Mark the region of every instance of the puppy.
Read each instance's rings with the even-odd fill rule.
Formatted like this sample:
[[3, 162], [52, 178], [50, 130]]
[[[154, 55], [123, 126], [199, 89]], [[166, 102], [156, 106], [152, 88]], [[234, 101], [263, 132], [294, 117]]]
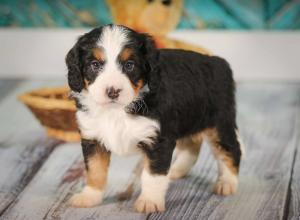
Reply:
[[[76, 115], [82, 139], [82, 148], [86, 169], [86, 185], [80, 193], [74, 195], [70, 200], [71, 205], [78, 207], [91, 207], [101, 203], [106, 182], [111, 152], [121, 155], [140, 154], [144, 155], [144, 166], [141, 177], [141, 193], [135, 204], [135, 209], [140, 212], [151, 213], [165, 211], [165, 197], [170, 179], [176, 179], [184, 177], [195, 163], [199, 153], [203, 138], [207, 138], [217, 161], [219, 171], [217, 180], [214, 187], [214, 192], [221, 195], [229, 195], [234, 193], [237, 189], [238, 182], [237, 178], [241, 155], [241, 145], [236, 124], [235, 93], [234, 83], [231, 70], [227, 62], [220, 58], [213, 56], [207, 56], [189, 51], [167, 49], [157, 50], [150, 36], [138, 33], [124, 26], [114, 25], [107, 25], [93, 30], [79, 38], [77, 42], [67, 55], [66, 60], [68, 68], [68, 82], [76, 101], [77, 111]], [[176, 147], [176, 161], [171, 165], [172, 153]]]

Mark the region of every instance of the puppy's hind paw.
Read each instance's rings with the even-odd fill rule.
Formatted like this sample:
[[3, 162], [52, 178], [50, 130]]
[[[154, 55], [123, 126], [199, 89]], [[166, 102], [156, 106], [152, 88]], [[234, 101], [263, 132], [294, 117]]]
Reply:
[[172, 169], [172, 167], [168, 175], [168, 176], [170, 180], [175, 180], [183, 178], [187, 175], [188, 171], [177, 169]]
[[75, 194], [70, 198], [69, 202], [68, 202], [70, 206], [81, 208], [84, 208], [91, 207], [99, 205], [102, 201], [102, 192], [99, 190], [94, 189], [90, 187], [86, 186], [82, 191], [82, 192]]
[[215, 184], [214, 187], [213, 192], [216, 194], [225, 196], [234, 194], [235, 192], [236, 194], [238, 184], [237, 179], [232, 180], [218, 179]]

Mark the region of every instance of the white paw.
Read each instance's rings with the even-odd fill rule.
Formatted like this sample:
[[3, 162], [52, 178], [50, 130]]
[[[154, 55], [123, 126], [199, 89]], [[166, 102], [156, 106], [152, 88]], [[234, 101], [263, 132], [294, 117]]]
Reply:
[[158, 201], [152, 201], [148, 199], [144, 198], [142, 197], [144, 196], [140, 196], [136, 201], [134, 205], [135, 209], [139, 212], [148, 214], [151, 213], [157, 212], [161, 212], [165, 211], [165, 202], [164, 200]]
[[84, 208], [91, 207], [98, 205], [102, 202], [102, 191], [94, 189], [90, 187], [86, 186], [82, 191], [82, 192], [75, 194], [71, 197], [68, 204], [74, 207], [80, 207]]
[[221, 178], [217, 180], [214, 186], [214, 190], [213, 188], [214, 193], [218, 194], [219, 195], [223, 195], [225, 196], [234, 194], [237, 190], [238, 183], [237, 178], [236, 176], [235, 178], [227, 179], [223, 179]]
[[173, 168], [173, 169], [171, 168], [169, 172], [168, 176], [170, 180], [175, 180], [185, 177], [187, 175], [188, 171], [181, 169], [177, 169]]
[[198, 157], [199, 156], [187, 150], [177, 150], [177, 157], [171, 167], [168, 175], [169, 179], [174, 180], [176, 180], [185, 177], [189, 172], [197, 160]]

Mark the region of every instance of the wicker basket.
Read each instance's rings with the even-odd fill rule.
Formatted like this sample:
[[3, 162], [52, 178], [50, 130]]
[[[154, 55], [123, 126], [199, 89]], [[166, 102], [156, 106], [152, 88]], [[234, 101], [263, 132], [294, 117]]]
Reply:
[[69, 99], [69, 91], [68, 87], [60, 87], [56, 88], [45, 88], [25, 93], [18, 97], [33, 113], [43, 126], [46, 128], [48, 136], [56, 138], [62, 140], [70, 142], [75, 142], [80, 140], [80, 137], [75, 116], [76, 109], [74, 101]]

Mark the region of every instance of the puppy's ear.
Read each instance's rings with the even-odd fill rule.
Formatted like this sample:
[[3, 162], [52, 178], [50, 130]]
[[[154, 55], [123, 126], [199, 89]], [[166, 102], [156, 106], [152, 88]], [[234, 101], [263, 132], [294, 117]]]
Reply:
[[143, 54], [146, 61], [146, 80], [148, 84], [150, 90], [152, 90], [156, 87], [158, 82], [159, 82], [158, 76], [158, 67], [159, 51], [156, 47], [153, 39], [150, 35], [146, 34], [141, 34], [142, 38], [142, 44], [141, 49]]
[[73, 91], [77, 92], [81, 92], [84, 87], [84, 83], [82, 74], [81, 70], [80, 51], [78, 44], [75, 44], [75, 45], [68, 53], [66, 57], [66, 62], [68, 70], [68, 82], [69, 86]]
[[147, 70], [151, 72], [152, 71], [156, 68], [158, 57], [158, 51], [155, 45], [155, 43], [153, 39], [150, 35], [146, 34], [140, 34], [141, 36], [142, 41], [141, 46], [142, 53], [143, 53], [147, 62]]

